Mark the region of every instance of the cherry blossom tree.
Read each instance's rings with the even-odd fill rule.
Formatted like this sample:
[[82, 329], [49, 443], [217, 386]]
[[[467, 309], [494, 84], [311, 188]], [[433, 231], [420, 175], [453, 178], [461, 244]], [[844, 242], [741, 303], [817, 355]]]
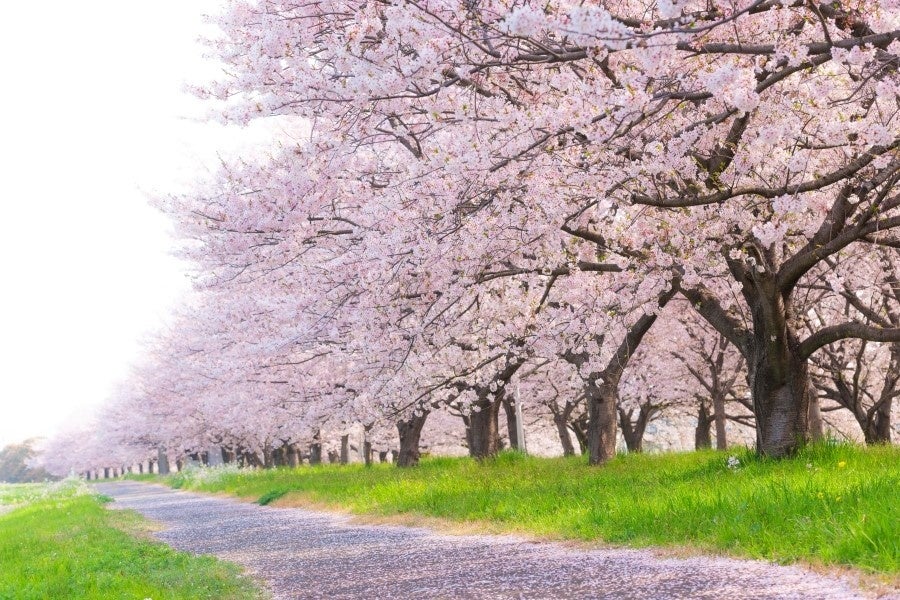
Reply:
[[[854, 5], [762, 0], [576, 3], [334, 2], [299, 4], [282, 0], [233, 0], [219, 18], [222, 35], [209, 43], [227, 68], [222, 79], [197, 89], [227, 122], [277, 117], [284, 130], [267, 155], [228, 161], [192, 193], [156, 199], [176, 225], [181, 255], [195, 266], [196, 297], [156, 342], [121, 396], [115, 446], [159, 447], [178, 456], [202, 453], [215, 446], [264, 466], [298, 457], [304, 444], [318, 461], [331, 433], [362, 425], [366, 460], [388, 431], [397, 431], [402, 466], [416, 464], [422, 428], [432, 411], [451, 410], [466, 421], [471, 454], [488, 458], [500, 449], [499, 410], [505, 407], [512, 432], [511, 385], [523, 385], [554, 421], [566, 453], [569, 427], [584, 414], [582, 440], [592, 465], [614, 457], [619, 421], [633, 443], [659, 406], [685, 397], [690, 386], [710, 402], [719, 444], [725, 445], [726, 403], [746, 379], [760, 453], [776, 457], [792, 453], [809, 435], [812, 363], [816, 383], [847, 371], [847, 361], [828, 362], [833, 349], [900, 343], [895, 270], [875, 293], [853, 265], [897, 264], [900, 238], [898, 93], [900, 89], [900, 8], [891, 0], [862, 0]], [[680, 322], [686, 343], [666, 349]], [[881, 374], [897, 373], [889, 360], [879, 359]], [[702, 327], [684, 317], [687, 309], [706, 321]], [[892, 405], [893, 390], [872, 414]], [[675, 386], [665, 370], [683, 375]]]
[[220, 22], [227, 34], [216, 43], [232, 74], [207, 93], [232, 102], [231, 119], [283, 114], [311, 119], [314, 130], [340, 153], [387, 145], [409, 154], [408, 162], [387, 164], [373, 180], [419, 198], [434, 227], [444, 221], [470, 257], [509, 241], [499, 261], [518, 271], [548, 270], [602, 257], [598, 269], [632, 271], [656, 280], [657, 295], [676, 288], [746, 358], [761, 453], [777, 457], [791, 452], [808, 434], [809, 358], [823, 346], [848, 337], [886, 342], [900, 339], [900, 330], [848, 319], [802, 335], [793, 293], [823, 261], [849, 247], [898, 245], [896, 126], [898, 16], [895, 4], [875, 0], [847, 5], [755, 1], [739, 2], [578, 5], [560, 2], [539, 5], [430, 3], [416, 4], [236, 2]]

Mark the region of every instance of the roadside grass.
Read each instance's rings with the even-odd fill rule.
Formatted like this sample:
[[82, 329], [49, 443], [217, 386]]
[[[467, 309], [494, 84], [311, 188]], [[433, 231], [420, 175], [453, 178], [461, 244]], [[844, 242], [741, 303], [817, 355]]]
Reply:
[[[209, 492], [222, 492], [268, 504], [283, 497], [363, 514], [437, 517], [457, 522], [490, 525], [491, 530], [516, 532], [554, 539], [597, 541], [619, 545], [689, 548], [788, 563], [797, 561], [825, 565], [843, 565], [897, 579], [900, 563], [900, 448], [890, 446], [867, 448], [830, 443], [810, 446], [793, 459], [777, 460], [760, 459], [750, 450], [624, 455], [599, 468], [587, 466], [582, 458], [542, 459], [509, 452], [482, 463], [460, 458], [426, 458], [417, 469], [397, 469], [390, 465], [303, 466], [295, 469], [241, 470], [231, 466], [190, 470], [163, 479], [170, 486]], [[739, 466], [729, 468], [728, 457], [736, 457]]]
[[0, 506], [14, 505], [31, 501], [41, 494], [46, 490], [48, 486], [44, 484], [36, 483], [10, 484], [0, 483]]
[[132, 511], [111, 511], [102, 507], [107, 498], [92, 494], [84, 484], [70, 480], [61, 485], [37, 486], [19, 489], [3, 486], [0, 497], [28, 498], [27, 504], [0, 516], [0, 597], [21, 600], [56, 598], [102, 599], [244, 599], [265, 597], [250, 579], [241, 576], [237, 566], [209, 557], [198, 557], [174, 550], [163, 544], [146, 539], [148, 522]]

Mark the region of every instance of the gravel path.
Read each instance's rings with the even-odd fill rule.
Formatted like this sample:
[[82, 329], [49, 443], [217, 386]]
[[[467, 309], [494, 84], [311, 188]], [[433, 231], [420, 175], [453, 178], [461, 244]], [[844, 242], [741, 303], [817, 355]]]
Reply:
[[114, 507], [134, 509], [167, 527], [155, 536], [176, 548], [196, 553], [209, 553], [240, 564], [266, 584], [275, 598], [456, 599], [534, 598], [685, 599], [840, 599], [864, 597], [847, 582], [811, 573], [800, 568], [779, 566], [761, 562], [702, 557], [682, 559], [658, 558], [648, 551], [619, 549], [582, 551], [551, 543], [535, 543], [508, 536], [446, 536], [421, 528], [357, 525], [340, 516], [301, 509], [264, 507], [223, 498], [171, 490], [163, 486], [132, 482], [100, 484], [97, 490], [116, 499]]

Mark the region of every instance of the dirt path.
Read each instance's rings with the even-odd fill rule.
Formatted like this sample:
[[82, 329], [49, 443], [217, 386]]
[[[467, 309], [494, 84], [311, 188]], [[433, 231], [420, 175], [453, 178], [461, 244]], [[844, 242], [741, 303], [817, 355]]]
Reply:
[[864, 597], [847, 582], [814, 574], [800, 568], [778, 566], [760, 562], [713, 558], [662, 559], [644, 550], [575, 550], [553, 543], [534, 543], [508, 536], [454, 536], [438, 534], [424, 529], [393, 526], [361, 526], [334, 515], [301, 509], [275, 508], [173, 490], [162, 486], [131, 482], [98, 484], [99, 491], [115, 498], [114, 507], [133, 509], [167, 527], [155, 536], [179, 550], [212, 554], [243, 565], [251, 574], [265, 582], [275, 598], [455, 599], [532, 598], [687, 599], [839, 599]]

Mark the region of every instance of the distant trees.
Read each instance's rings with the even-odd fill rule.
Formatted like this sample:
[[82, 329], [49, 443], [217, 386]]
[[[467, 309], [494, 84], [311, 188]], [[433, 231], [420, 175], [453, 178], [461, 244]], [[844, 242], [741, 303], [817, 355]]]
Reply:
[[35, 465], [37, 457], [36, 439], [30, 439], [20, 443], [7, 445], [0, 450], [0, 482], [13, 483], [40, 482], [56, 478], [41, 467]]

